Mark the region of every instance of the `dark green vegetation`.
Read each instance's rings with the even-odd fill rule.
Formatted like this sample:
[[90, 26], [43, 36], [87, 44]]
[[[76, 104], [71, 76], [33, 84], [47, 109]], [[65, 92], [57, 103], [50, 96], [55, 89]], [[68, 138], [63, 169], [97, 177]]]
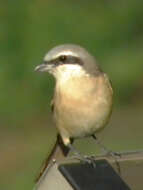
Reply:
[[[115, 101], [113, 115], [109, 127], [106, 128], [102, 135], [105, 143], [115, 150], [122, 150], [143, 148], [142, 132], [143, 116], [142, 118], [143, 108], [143, 103], [142, 99], [143, 95], [143, 14], [142, 8], [143, 4], [140, 0], [114, 1], [107, 1], [103, 0], [91, 1], [80, 0], [76, 1], [72, 0], [33, 0], [27, 1], [23, 0], [19, 1], [17, 0], [11, 1], [7, 0], [0, 3], [0, 16], [1, 20], [0, 25], [0, 62], [0, 114], [1, 142], [0, 146], [1, 150], [0, 172], [0, 189], [9, 189], [13, 190], [20, 189], [32, 189], [34, 176], [38, 170], [40, 163], [48, 151], [53, 139], [50, 134], [56, 134], [50, 127], [51, 119], [49, 106], [53, 91], [54, 83], [52, 77], [46, 74], [41, 75], [33, 71], [35, 66], [41, 63], [44, 55], [48, 50], [56, 45], [66, 43], [72, 43], [79, 44], [88, 49], [97, 59], [103, 70], [109, 74], [113, 84], [115, 95]], [[96, 149], [92, 141], [87, 148], [92, 150]]]

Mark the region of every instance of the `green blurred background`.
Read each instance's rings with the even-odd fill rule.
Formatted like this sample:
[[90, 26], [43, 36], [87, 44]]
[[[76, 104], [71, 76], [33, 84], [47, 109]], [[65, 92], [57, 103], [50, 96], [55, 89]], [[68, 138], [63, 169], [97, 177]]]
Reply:
[[[95, 0], [97, 1], [73, 0], [20, 0], [8, 0], [0, 2], [0, 66], [0, 146], [0, 189], [20, 190], [32, 190], [34, 183], [34, 179], [38, 172], [41, 163], [48, 153], [54, 141], [56, 132], [53, 126], [50, 111], [50, 101], [52, 97], [54, 85], [54, 81], [52, 77], [47, 74], [34, 73], [34, 67], [42, 62], [43, 57], [48, 50], [57, 45], [65, 43], [72, 43], [79, 44], [89, 50], [96, 58], [104, 71], [108, 73], [112, 81], [114, 90], [114, 107], [112, 117], [110, 122], [107, 128], [99, 135], [103, 142], [108, 147], [115, 151], [121, 151], [139, 149], [143, 149], [143, 8], [143, 1], [137, 0], [128, 0], [124, 1], [110, 0]], [[89, 139], [77, 140], [76, 145], [83, 153], [87, 154], [96, 153], [98, 149], [93, 140]]]

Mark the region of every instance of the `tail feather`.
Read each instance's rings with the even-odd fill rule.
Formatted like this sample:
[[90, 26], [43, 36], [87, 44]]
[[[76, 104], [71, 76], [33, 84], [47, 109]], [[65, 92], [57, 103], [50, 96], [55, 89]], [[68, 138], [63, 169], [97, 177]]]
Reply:
[[70, 150], [69, 148], [64, 145], [60, 135], [58, 133], [56, 142], [50, 154], [46, 160], [45, 161], [43, 165], [42, 164], [42, 168], [39, 175], [38, 176], [35, 181], [38, 182], [40, 178], [43, 174], [47, 167], [49, 167], [52, 163], [54, 159], [61, 159], [67, 156]]

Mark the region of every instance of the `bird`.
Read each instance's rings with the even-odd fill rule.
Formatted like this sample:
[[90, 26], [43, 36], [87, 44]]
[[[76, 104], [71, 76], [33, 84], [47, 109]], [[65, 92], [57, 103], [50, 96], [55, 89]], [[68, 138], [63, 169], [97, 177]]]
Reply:
[[49, 165], [55, 160], [60, 157], [66, 157], [70, 150], [74, 152], [77, 156], [82, 157], [79, 151], [78, 152], [72, 144], [75, 139], [79, 138], [90, 137], [90, 136], [97, 140], [96, 135], [99, 132], [105, 127], [109, 120], [112, 112], [113, 98], [113, 91], [112, 86], [107, 74], [103, 72], [96, 60], [94, 56], [90, 54], [87, 50], [79, 45], [71, 44], [62, 44], [64, 45], [59, 45], [51, 49], [45, 56], [42, 64], [35, 67], [35, 71], [43, 72], [47, 72], [54, 77], [56, 82], [52, 101], [51, 106], [53, 117], [54, 122], [58, 132], [57, 140], [38, 178], [39, 179], [42, 174]]

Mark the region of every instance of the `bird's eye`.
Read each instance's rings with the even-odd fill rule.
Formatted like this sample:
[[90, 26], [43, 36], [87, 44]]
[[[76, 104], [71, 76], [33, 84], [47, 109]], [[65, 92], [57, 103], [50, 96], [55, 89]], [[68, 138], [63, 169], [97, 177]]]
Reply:
[[60, 61], [62, 61], [62, 62], [66, 60], [66, 56], [65, 55], [61, 55], [63, 56], [60, 56]]

